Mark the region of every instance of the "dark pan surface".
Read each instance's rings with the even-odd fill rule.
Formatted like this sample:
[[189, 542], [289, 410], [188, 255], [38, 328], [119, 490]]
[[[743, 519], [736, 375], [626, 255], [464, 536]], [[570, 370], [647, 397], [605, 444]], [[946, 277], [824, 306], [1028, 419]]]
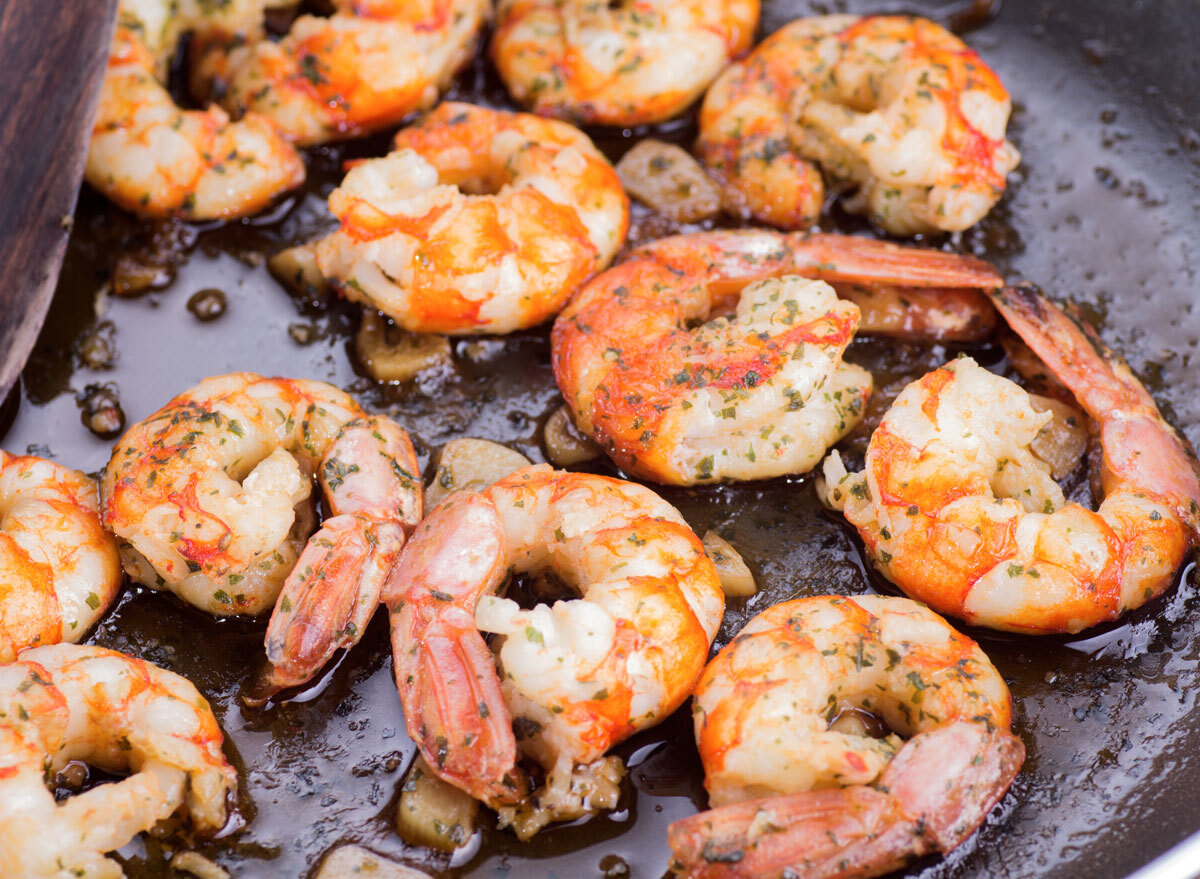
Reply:
[[[1014, 278], [1034, 279], [1055, 297], [1083, 302], [1192, 441], [1200, 445], [1200, 380], [1192, 363], [1200, 336], [1200, 314], [1194, 310], [1200, 137], [1187, 127], [1200, 117], [1195, 47], [1200, 44], [1200, 18], [1190, 2], [1047, 2], [1008, 0], [994, 20], [969, 32], [968, 39], [999, 72], [1018, 104], [1010, 134], [1025, 155], [1009, 196], [981, 227], [948, 244], [993, 259]], [[265, 216], [224, 228], [182, 230], [189, 253], [169, 284], [139, 299], [107, 300], [98, 318], [96, 300], [118, 255], [143, 248], [150, 232], [84, 191], [58, 295], [17, 397], [6, 406], [3, 444], [94, 472], [105, 466], [109, 445], [83, 428], [77, 401], [91, 384], [112, 384], [132, 422], [204, 376], [237, 369], [330, 380], [398, 419], [417, 439], [423, 462], [452, 436], [482, 436], [508, 443], [538, 461], [540, 426], [558, 404], [545, 331], [456, 344], [456, 368], [401, 390], [381, 388], [356, 372], [347, 342], [358, 317], [341, 303], [300, 303], [273, 283], [259, 257], [320, 230], [322, 203], [345, 157], [380, 153], [386, 139], [313, 153], [309, 192]], [[621, 747], [631, 769], [620, 811], [519, 844], [509, 834], [486, 828], [452, 862], [405, 846], [392, 828], [398, 786], [412, 755], [391, 677], [384, 620], [377, 617], [363, 641], [301, 698], [261, 713], [243, 707], [237, 697], [261, 662], [263, 621], [215, 621], [162, 594], [128, 593], [91, 639], [150, 659], [190, 677], [213, 702], [241, 773], [240, 828], [198, 848], [245, 878], [305, 876], [335, 842], [356, 841], [443, 875], [503, 877], [660, 877], [666, 869], [665, 824], [704, 805], [688, 716], [682, 714]], [[917, 864], [911, 874], [927, 877], [1121, 877], [1200, 827], [1200, 595], [1187, 575], [1179, 587], [1118, 626], [1072, 639], [1033, 640], [973, 632], [1012, 685], [1018, 731], [1031, 754], [1023, 774], [980, 832], [950, 858]], [[714, 526], [741, 550], [760, 578], [761, 594], [730, 608], [721, 643], [753, 613], [786, 598], [827, 592], [862, 593], [878, 587], [848, 529], [817, 506], [809, 479], [665, 492], [699, 532]], [[955, 354], [955, 350], [857, 343], [851, 356], [874, 370], [884, 393]], [[971, 3], [766, 3], [765, 29], [814, 11], [912, 11], [944, 16]], [[136, 841], [121, 852], [132, 877], [168, 876], [165, 861], [178, 839]], [[79, 360], [82, 337], [110, 321], [119, 357], [112, 369], [89, 369]], [[202, 324], [185, 307], [192, 293], [213, 286], [228, 294], [225, 316]], [[503, 93], [481, 62], [460, 81], [458, 97], [502, 102]], [[651, 237], [672, 230], [640, 212], [635, 235]], [[998, 346], [969, 349], [980, 361], [1005, 369]], [[616, 131], [597, 136], [615, 156], [631, 141]], [[686, 121], [664, 132], [686, 143], [693, 135]], [[1072, 496], [1086, 496], [1086, 478], [1074, 474]], [[829, 227], [866, 231], [844, 216]]]

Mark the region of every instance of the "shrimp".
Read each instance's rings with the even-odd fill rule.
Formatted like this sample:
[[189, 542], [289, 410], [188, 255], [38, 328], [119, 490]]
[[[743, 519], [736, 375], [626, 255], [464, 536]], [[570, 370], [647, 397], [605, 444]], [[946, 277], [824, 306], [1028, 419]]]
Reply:
[[420, 333], [504, 333], [538, 324], [555, 314], [581, 282], [607, 266], [623, 242], [629, 219], [628, 199], [613, 168], [583, 133], [565, 123], [448, 101], [396, 136], [393, 154], [356, 165], [329, 198], [330, 209], [341, 222], [341, 228], [315, 245], [318, 268], [346, 297], [386, 313], [406, 329]]
[[29, 646], [79, 641], [114, 601], [123, 581], [116, 541], [101, 525], [96, 483], [86, 475], [41, 458], [13, 456], [0, 449], [0, 662], [13, 662], [18, 651]]
[[1053, 304], [1032, 290], [1009, 288], [992, 293], [1002, 316], [1074, 395], [1094, 424], [1101, 452], [1099, 472], [1103, 501], [1096, 512], [1066, 500], [1050, 469], [1029, 447], [1053, 412], [1035, 410], [1025, 390], [963, 356], [905, 387], [870, 439], [864, 472], [849, 475], [836, 452], [826, 460], [821, 495], [856, 527], [879, 570], [906, 593], [944, 613], [976, 625], [1027, 633], [1075, 632], [1111, 620], [1159, 595], [1168, 587], [1194, 541], [1200, 518], [1200, 471], [1190, 446], [1166, 424], [1149, 394], [1121, 361]]
[[[355, 644], [378, 605], [380, 589], [409, 531], [421, 519], [422, 487], [410, 439], [398, 425], [383, 416], [368, 416], [347, 394], [323, 382], [262, 377], [249, 372], [207, 378], [131, 429], [118, 441], [102, 482], [103, 520], [120, 540], [123, 565], [132, 579], [153, 589], [168, 589], [190, 604], [213, 614], [256, 614], [274, 606], [266, 637], [267, 657], [272, 667], [267, 683], [274, 690], [308, 681], [337, 649]], [[316, 474], [332, 514], [312, 537], [313, 513], [309, 499]]]
[[167, 64], [181, 33], [193, 29], [224, 28], [244, 38], [261, 30], [262, 0], [238, 0], [217, 4], [194, 0], [122, 0], [85, 169], [86, 181], [122, 208], [149, 217], [178, 216], [194, 220], [233, 218], [256, 213], [281, 194], [302, 184], [306, 173], [301, 157], [266, 117], [251, 113], [234, 123], [220, 107], [188, 112], [177, 107], [163, 83]]
[[992, 268], [970, 258], [835, 235], [793, 235], [757, 230], [692, 234], [663, 239], [635, 250], [629, 259], [590, 281], [558, 317], [551, 338], [556, 380], [579, 428], [594, 439], [627, 473], [669, 484], [689, 484], [727, 479], [758, 479], [806, 471], [861, 420], [872, 383], [870, 374], [840, 358], [860, 324], [859, 307], [837, 299], [829, 284], [792, 278], [765, 282], [790, 273], [840, 284], [908, 285], [933, 308], [939, 295], [958, 305], [960, 293], [983, 298], [975, 288], [1001, 285], [1002, 281]]
[[[881, 875], [930, 852], [949, 851], [972, 834], [1013, 781], [1025, 757], [1022, 742], [1010, 733], [1011, 703], [1008, 686], [978, 646], [924, 606], [904, 598], [819, 596], [788, 601], [760, 613], [709, 663], [693, 694], [695, 730], [712, 810], [671, 824], [668, 833], [679, 871], [691, 879], [861, 877]], [[882, 739], [871, 736], [853, 719], [864, 711], [880, 717], [894, 731]]]
[[630, 126], [664, 121], [678, 115], [700, 95], [732, 59], [750, 49], [759, 16], [759, 0], [694, 0], [682, 3], [671, 0], [639, 0], [627, 3], [597, 3], [590, 0], [501, 0], [497, 9], [497, 28], [491, 48], [494, 61], [512, 97], [540, 114], [569, 119], [584, 124]]
[[[479, 493], [457, 492], [442, 502], [419, 527], [394, 568], [383, 595], [390, 612], [395, 673], [409, 733], [437, 775], [501, 811], [502, 824], [513, 824], [522, 839], [549, 822], [616, 805], [620, 761], [602, 756], [617, 742], [662, 720], [683, 702], [700, 673], [725, 608], [717, 573], [698, 539], [675, 509], [643, 486], [590, 474], [562, 472], [543, 465], [522, 468]], [[496, 594], [513, 573], [552, 576], [579, 596], [526, 610]], [[518, 750], [548, 771], [546, 786], [531, 796], [528, 780], [517, 766]], [[501, 636], [493, 659], [480, 630]]]
[[808, 227], [820, 214], [825, 195], [819, 165], [831, 180], [857, 187], [857, 194], [845, 204], [896, 236], [966, 229], [982, 219], [1004, 192], [1006, 177], [1019, 164], [1020, 154], [1004, 136], [1012, 102], [996, 74], [957, 37], [927, 19], [898, 16], [829, 15], [797, 20], [775, 32], [743, 61], [730, 67], [708, 91], [701, 112], [697, 153], [725, 184], [727, 208], [735, 205], [742, 214], [786, 229]]
[[360, 136], [399, 124], [406, 115], [432, 106], [457, 72], [472, 59], [478, 31], [491, 14], [488, 0], [333, 0], [334, 13], [331, 17], [299, 16], [283, 40], [247, 42], [236, 37], [208, 40], [193, 76], [193, 89], [209, 89], [235, 115], [258, 113], [271, 119], [289, 140], [304, 146]]
[[[119, 865], [103, 856], [182, 808], [197, 831], [212, 833], [221, 829], [227, 820], [226, 798], [235, 791], [237, 775], [222, 753], [222, 734], [207, 702], [187, 679], [149, 663], [100, 647], [60, 644], [23, 650], [16, 662], [0, 666], [0, 860], [7, 868], [5, 875], [27, 879], [82, 876], [113, 879], [124, 875]], [[59, 803], [45, 784], [72, 760], [81, 760], [109, 772], [133, 772], [122, 781], [97, 787]]]

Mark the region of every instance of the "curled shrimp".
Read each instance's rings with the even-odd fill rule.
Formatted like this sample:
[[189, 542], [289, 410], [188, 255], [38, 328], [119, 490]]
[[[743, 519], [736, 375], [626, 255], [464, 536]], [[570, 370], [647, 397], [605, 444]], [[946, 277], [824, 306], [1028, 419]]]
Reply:
[[78, 641], [111, 605], [123, 581], [116, 541], [101, 525], [96, 482], [84, 474], [40, 458], [15, 456], [0, 450], [0, 662], [11, 662], [21, 649], [35, 645]]
[[395, 153], [354, 166], [328, 200], [331, 209], [342, 228], [315, 245], [318, 268], [347, 297], [384, 312], [409, 331], [443, 333], [503, 333], [539, 324], [556, 313], [573, 291], [593, 273], [607, 266], [624, 240], [629, 214], [628, 200], [613, 168], [583, 133], [563, 122], [447, 101], [395, 137]]
[[245, 216], [259, 211], [281, 194], [302, 184], [306, 172], [300, 156], [266, 117], [251, 113], [235, 123], [218, 107], [188, 112], [177, 107], [163, 83], [167, 64], [181, 33], [193, 29], [222, 28], [243, 35], [261, 30], [262, 0], [240, 0], [219, 4], [157, 0], [122, 0], [86, 164], [86, 181], [120, 206], [143, 216], [177, 216], [197, 220]]
[[[418, 527], [389, 578], [384, 597], [390, 611], [395, 672], [408, 730], [437, 775], [501, 811], [501, 818], [526, 839], [546, 823], [615, 805], [620, 771], [605, 751], [633, 733], [661, 721], [683, 702], [702, 669], [725, 606], [716, 571], [699, 541], [675, 509], [643, 486], [589, 474], [560, 472], [543, 465], [521, 469], [481, 492], [452, 494]], [[496, 594], [512, 574], [551, 575], [579, 596], [526, 610]], [[518, 751], [541, 765], [548, 774], [544, 787], [530, 795], [528, 780], [517, 766]], [[491, 653], [480, 630], [500, 636]]]
[[[220, 830], [227, 820], [227, 797], [235, 791], [237, 775], [222, 753], [222, 734], [207, 702], [185, 678], [141, 660], [99, 647], [62, 644], [23, 650], [17, 661], [0, 667], [0, 859], [8, 876], [115, 879], [124, 875], [119, 865], [103, 856], [182, 809], [196, 830], [211, 833]], [[68, 763], [78, 759], [109, 772], [133, 772], [120, 782], [100, 785], [59, 803], [45, 785]]]
[[995, 73], [957, 37], [927, 19], [898, 16], [829, 15], [796, 20], [773, 33], [744, 60], [728, 68], [707, 93], [700, 116], [699, 155], [725, 184], [728, 204], [740, 206], [745, 215], [785, 228], [806, 228], [820, 215], [825, 193], [821, 170], [831, 179], [858, 187], [846, 207], [865, 214], [889, 233], [900, 235], [965, 229], [980, 221], [1004, 192], [1006, 176], [1019, 164], [1020, 154], [1004, 137], [1012, 102]]
[[750, 49], [759, 15], [759, 0], [645, 0], [616, 4], [595, 3], [590, 0], [501, 0], [497, 9], [497, 28], [491, 47], [493, 59], [513, 98], [540, 114], [569, 119], [585, 124], [632, 125], [660, 122], [676, 116], [701, 95], [731, 59]]
[[[422, 488], [408, 434], [387, 417], [367, 415], [347, 394], [323, 382], [262, 377], [248, 372], [208, 378], [133, 427], [118, 441], [102, 482], [104, 522], [120, 539], [123, 565], [132, 579], [153, 589], [167, 589], [194, 606], [214, 614], [256, 614], [273, 607], [266, 638], [270, 686], [276, 689], [308, 681], [338, 648], [355, 644], [378, 605], [380, 588], [407, 535], [422, 514]], [[332, 514], [312, 536], [313, 512], [309, 499], [316, 476]]]
[[701, 233], [664, 239], [636, 249], [627, 260], [589, 281], [558, 317], [551, 338], [556, 379], [577, 424], [627, 472], [663, 483], [688, 484], [726, 479], [757, 479], [807, 471], [860, 420], [873, 382], [865, 370], [842, 361], [842, 353], [859, 327], [860, 309], [836, 298], [829, 285], [794, 279], [762, 283], [789, 274], [844, 284], [879, 286], [889, 296], [902, 284], [933, 311], [941, 302], [990, 308], [977, 289], [1003, 283], [993, 269], [971, 258], [836, 235], [795, 235], [758, 231]]
[[979, 367], [971, 358], [959, 358], [905, 388], [870, 439], [864, 472], [848, 475], [836, 452], [825, 462], [823, 496], [857, 528], [880, 571], [910, 596], [973, 624], [1027, 633], [1074, 632], [1115, 618], [1157, 596], [1168, 587], [1194, 541], [1200, 510], [1200, 477], [1192, 448], [1165, 422], [1147, 391], [1119, 359], [1054, 305], [1032, 290], [1008, 288], [992, 294], [1003, 317], [1070, 391], [1094, 423], [1099, 442], [1102, 502], [1096, 512], [1065, 500], [1047, 465], [1029, 447], [1052, 413], [1034, 410], [1024, 389]]
[[303, 146], [359, 136], [396, 125], [408, 114], [432, 106], [457, 72], [472, 58], [478, 31], [490, 15], [490, 3], [481, 0], [334, 0], [332, 17], [299, 16], [282, 40], [209, 39], [193, 75], [194, 89], [209, 89], [226, 108], [238, 115], [254, 113], [270, 118], [288, 139]]
[[[1016, 777], [1025, 756], [1022, 742], [1008, 732], [1012, 701], [1003, 679], [977, 645], [924, 606], [903, 598], [821, 596], [784, 602], [759, 614], [709, 663], [693, 694], [695, 729], [712, 810], [673, 823], [668, 832], [678, 871], [691, 879], [869, 877], [889, 872], [927, 853], [949, 851], [972, 834]], [[869, 735], [858, 719], [864, 711], [881, 718], [893, 732], [882, 739]]]

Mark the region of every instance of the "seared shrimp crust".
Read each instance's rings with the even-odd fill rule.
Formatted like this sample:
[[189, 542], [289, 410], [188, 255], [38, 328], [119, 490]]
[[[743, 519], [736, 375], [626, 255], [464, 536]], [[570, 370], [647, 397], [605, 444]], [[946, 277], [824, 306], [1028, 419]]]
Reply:
[[346, 297], [382, 311], [410, 331], [458, 334], [509, 332], [541, 323], [558, 311], [573, 291], [591, 275], [607, 266], [624, 240], [628, 222], [629, 202], [612, 166], [582, 132], [562, 122], [448, 101], [396, 136], [393, 154], [356, 165], [328, 201], [342, 228], [316, 245], [317, 266]]
[[259, 114], [270, 119], [292, 142], [306, 145], [359, 136], [398, 124], [407, 114], [433, 106], [456, 72], [472, 58], [478, 31], [490, 15], [490, 4], [483, 0], [334, 0], [332, 16], [300, 15], [282, 40], [209, 39], [193, 81], [209, 90], [234, 114]]
[[832, 181], [858, 187], [847, 208], [866, 214], [882, 228], [895, 235], [961, 230], [977, 224], [1004, 192], [1006, 175], [1018, 165], [1019, 153], [1004, 137], [1012, 102], [995, 73], [959, 39], [932, 21], [913, 17], [833, 15], [799, 19], [773, 33], [744, 60], [727, 69], [707, 93], [700, 117], [699, 155], [725, 184], [728, 205], [739, 206], [745, 215], [784, 228], [805, 228], [819, 216], [826, 195], [821, 170]]
[[880, 716], [892, 731], [906, 738], [947, 723], [969, 720], [1007, 729], [1011, 718], [1011, 698], [1003, 679], [975, 642], [959, 633], [929, 609], [909, 599], [877, 596], [824, 596], [783, 602], [756, 616], [707, 667], [694, 692], [695, 731], [711, 803], [715, 806], [771, 795], [874, 782], [903, 743], [893, 734], [881, 739], [829, 727], [842, 712], [863, 710]]

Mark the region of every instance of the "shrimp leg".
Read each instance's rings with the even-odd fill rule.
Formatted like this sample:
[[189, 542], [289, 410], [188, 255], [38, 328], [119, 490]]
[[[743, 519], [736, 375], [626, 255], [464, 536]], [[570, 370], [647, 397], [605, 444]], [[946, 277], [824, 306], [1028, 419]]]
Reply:
[[875, 786], [857, 786], [747, 801], [725, 806], [671, 824], [668, 833], [677, 872], [688, 879], [834, 879], [839, 876], [860, 879], [886, 874], [926, 854], [951, 851], [973, 833], [1010, 786], [1025, 759], [1022, 741], [1004, 731], [981, 723], [958, 722], [916, 735], [893, 758]]

